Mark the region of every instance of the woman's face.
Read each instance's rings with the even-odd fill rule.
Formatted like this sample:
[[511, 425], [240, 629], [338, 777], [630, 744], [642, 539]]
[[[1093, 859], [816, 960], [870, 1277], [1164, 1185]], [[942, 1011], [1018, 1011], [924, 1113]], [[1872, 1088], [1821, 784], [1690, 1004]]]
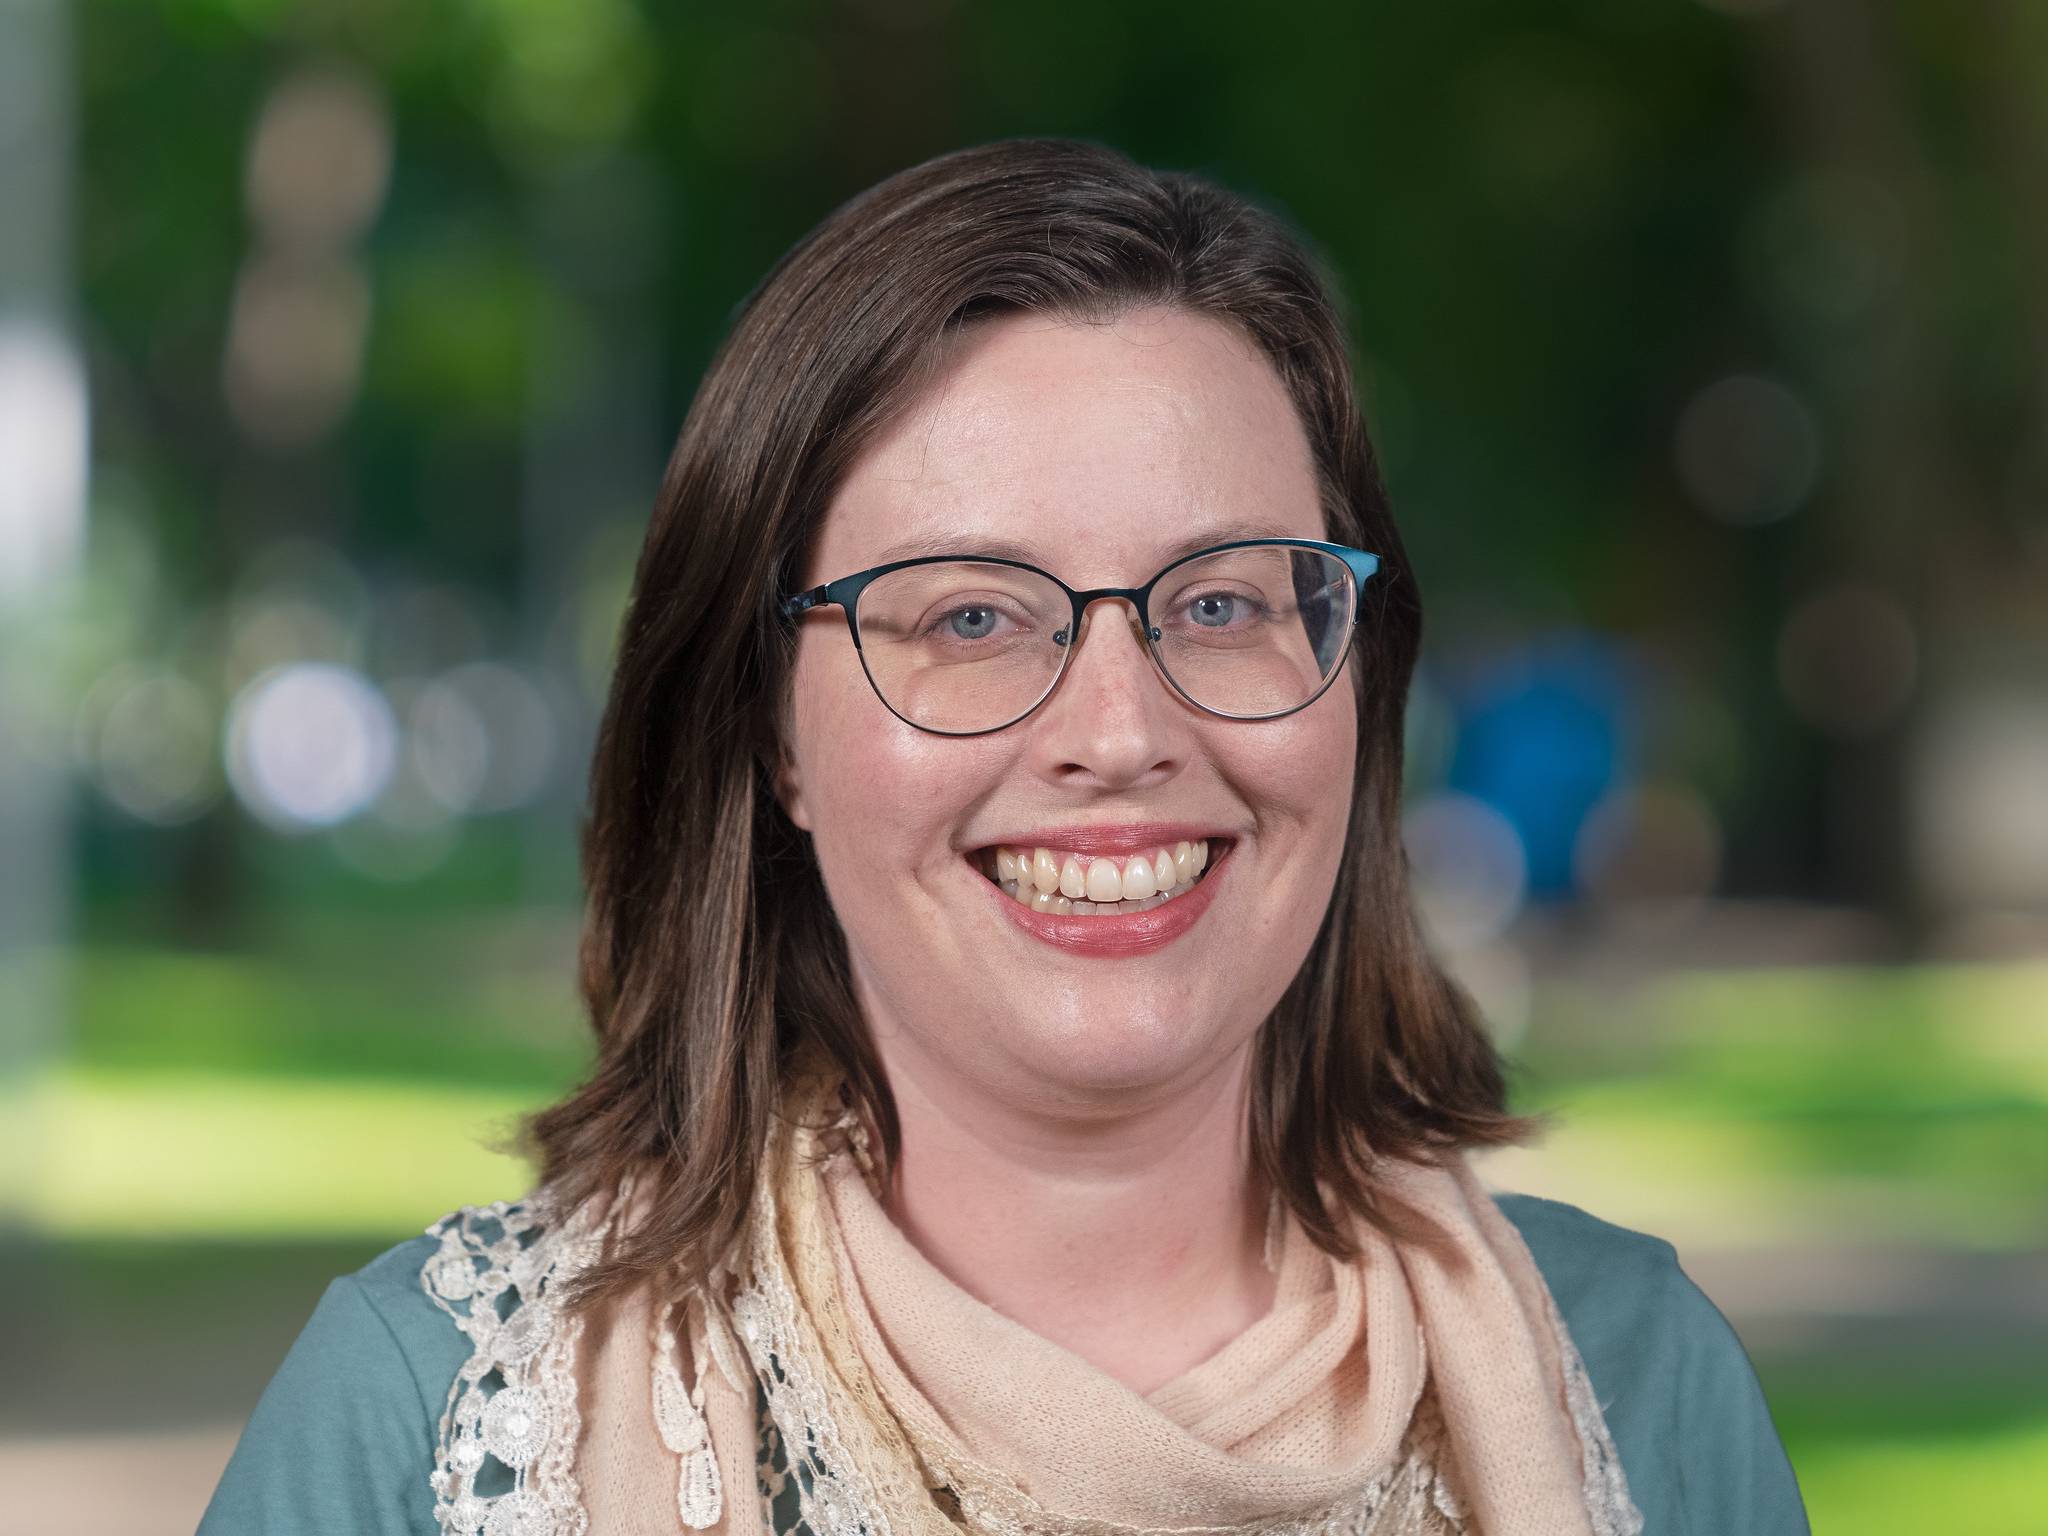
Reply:
[[[1253, 1036], [1296, 972], [1327, 910], [1347, 825], [1357, 718], [1352, 688], [1341, 679], [1309, 706], [1281, 719], [1249, 723], [1205, 715], [1174, 692], [1154, 667], [1125, 603], [1091, 605], [1064, 676], [1034, 714], [992, 734], [950, 738], [919, 731], [890, 713], [869, 686], [839, 608], [810, 613], [801, 623], [782, 792], [790, 816], [812, 835], [825, 886], [847, 940], [859, 1000], [888, 1072], [938, 1070], [1014, 1102], [1050, 1110], [1111, 1109], [1166, 1094], [1214, 1069]], [[971, 330], [929, 392], [855, 463], [829, 508], [803, 579], [811, 586], [911, 553], [1017, 553], [1077, 588], [1140, 586], [1189, 543], [1262, 536], [1326, 538], [1308, 444], [1279, 375], [1246, 338], [1210, 318], [1153, 308], [1104, 326], [1012, 315]], [[1060, 873], [1144, 856], [1158, 885], [1157, 852], [1207, 838], [1211, 862], [1197, 883], [1137, 916], [1035, 914], [990, 877], [998, 848], [1048, 849]]]

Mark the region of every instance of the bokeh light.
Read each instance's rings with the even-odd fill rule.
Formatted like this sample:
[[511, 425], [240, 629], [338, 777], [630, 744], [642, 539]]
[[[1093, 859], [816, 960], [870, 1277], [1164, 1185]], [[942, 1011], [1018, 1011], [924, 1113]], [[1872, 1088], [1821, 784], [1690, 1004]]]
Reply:
[[258, 254], [247, 262], [236, 282], [223, 375], [225, 394], [237, 422], [252, 438], [275, 448], [303, 447], [319, 439], [340, 421], [354, 401], [362, 366], [371, 303], [368, 282], [360, 267], [345, 258], [307, 259]]
[[1844, 737], [1864, 736], [1884, 726], [1898, 714], [1911, 695], [1918, 669], [1918, 650], [1912, 622], [1899, 602], [1867, 586], [1840, 585], [1804, 597], [1785, 620], [1777, 647], [1777, 674], [1786, 699], [1800, 716], [1819, 729]]
[[289, 536], [270, 543], [249, 558], [240, 569], [223, 618], [227, 628], [225, 658], [227, 687], [236, 688], [258, 673], [292, 662], [321, 661], [360, 666], [373, 603], [367, 584], [343, 555], [321, 540]]
[[477, 813], [503, 812], [524, 805], [542, 792], [556, 761], [558, 732], [553, 711], [540, 688], [517, 669], [499, 662], [480, 661], [455, 668], [428, 683], [421, 691], [411, 715], [423, 783], [451, 809]]
[[321, 663], [294, 663], [258, 675], [234, 699], [227, 722], [226, 756], [229, 779], [243, 806], [278, 830], [295, 831], [341, 822], [363, 810], [385, 787], [396, 757], [397, 727], [388, 703], [370, 682], [352, 669]]
[[1574, 861], [1578, 885], [1610, 919], [1639, 926], [1670, 927], [1695, 917], [1714, 888], [1722, 860], [1722, 837], [1716, 818], [1704, 798], [1688, 785], [1671, 782], [1644, 782], [1617, 787], [1593, 807], [1578, 835]]
[[1439, 791], [1415, 805], [1404, 815], [1403, 834], [1419, 909], [1432, 939], [1451, 951], [1472, 949], [1497, 937], [1506, 929], [1525, 901], [1528, 888], [1527, 859], [1516, 826], [1498, 810], [1473, 796]]
[[332, 64], [286, 76], [265, 101], [247, 153], [244, 194], [251, 217], [268, 241], [281, 247], [323, 250], [348, 245], [367, 230], [382, 204], [391, 172], [392, 130], [387, 110], [375, 84], [353, 68]]
[[1742, 233], [1741, 251], [1749, 287], [1802, 331], [1839, 337], [1893, 293], [1905, 275], [1907, 227], [1904, 212], [1893, 192], [1867, 170], [1832, 168], [1792, 176], [1763, 199]]
[[168, 668], [122, 664], [103, 676], [80, 701], [74, 751], [106, 798], [139, 821], [167, 827], [189, 821], [210, 807], [220, 796], [223, 786], [217, 749], [220, 727], [217, 705], [197, 683]]
[[1980, 689], [1945, 702], [1935, 713], [1914, 759], [1914, 849], [1919, 870], [1934, 898], [1951, 909], [2002, 908], [2037, 911], [2048, 906], [2048, 699], [2025, 691]]
[[1720, 521], [1743, 526], [1768, 523], [1788, 515], [1811, 494], [1820, 468], [1820, 434], [1814, 415], [1802, 399], [1780, 380], [1752, 374], [1737, 374], [1704, 386], [1683, 408], [1675, 431], [1675, 459], [1680, 482], [1696, 505]]

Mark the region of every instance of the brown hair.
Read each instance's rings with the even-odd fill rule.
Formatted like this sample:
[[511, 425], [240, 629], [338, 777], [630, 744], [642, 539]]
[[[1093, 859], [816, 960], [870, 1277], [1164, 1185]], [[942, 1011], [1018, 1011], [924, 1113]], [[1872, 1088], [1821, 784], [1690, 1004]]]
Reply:
[[1354, 394], [1344, 318], [1322, 265], [1278, 218], [1202, 178], [1144, 168], [1116, 151], [1082, 141], [1022, 137], [959, 150], [900, 172], [844, 204], [782, 258], [748, 298], [702, 381], [668, 463], [638, 563], [595, 753], [582, 851], [588, 898], [579, 979], [599, 1049], [588, 1079], [521, 1127], [544, 1188], [569, 1204], [612, 1193], [627, 1174], [649, 1181], [654, 1201], [633, 1234], [571, 1285], [572, 1309], [617, 1293], [671, 1261], [704, 1266], [731, 1250], [745, 1219], [783, 1065], [806, 1039], [837, 1060], [878, 1131], [884, 1169], [901, 1149], [894, 1103], [854, 1000], [844, 942], [806, 840], [774, 796], [778, 710], [792, 671], [795, 637], [776, 609], [846, 469], [929, 378], [947, 338], [976, 319], [1021, 310], [1100, 321], [1141, 306], [1168, 305], [1233, 324], [1260, 346], [1290, 391], [1314, 456], [1330, 537], [1378, 553], [1350, 666], [1360, 725], [1347, 847], [1320, 932], [1256, 1044], [1249, 1143], [1260, 1170], [1326, 1252], [1353, 1257], [1345, 1210], [1390, 1229], [1402, 1222], [1372, 1200], [1372, 1159], [1524, 1140], [1535, 1122], [1508, 1115], [1502, 1064], [1469, 998], [1427, 953], [1412, 907], [1400, 827], [1404, 703], [1420, 639], [1421, 605]]

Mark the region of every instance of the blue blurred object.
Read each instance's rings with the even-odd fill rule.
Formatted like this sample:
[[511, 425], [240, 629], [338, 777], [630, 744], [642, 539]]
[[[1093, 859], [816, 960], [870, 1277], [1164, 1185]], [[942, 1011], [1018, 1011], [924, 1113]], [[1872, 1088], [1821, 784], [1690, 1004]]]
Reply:
[[1524, 842], [1531, 898], [1565, 895], [1573, 890], [1573, 845], [1589, 812], [1608, 790], [1632, 774], [1635, 701], [1639, 691], [1638, 666], [1627, 651], [1607, 636], [1568, 630], [1470, 668], [1447, 683], [1459, 723], [1448, 786], [1486, 801], [1511, 820]]

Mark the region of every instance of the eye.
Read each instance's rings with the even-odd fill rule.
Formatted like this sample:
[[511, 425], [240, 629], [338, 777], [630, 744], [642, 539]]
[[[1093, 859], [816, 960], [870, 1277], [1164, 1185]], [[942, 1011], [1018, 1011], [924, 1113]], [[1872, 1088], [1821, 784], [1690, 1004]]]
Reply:
[[1214, 631], [1241, 629], [1258, 624], [1268, 611], [1267, 606], [1254, 595], [1220, 589], [1195, 594], [1178, 600], [1178, 610], [1185, 624]]
[[976, 640], [988, 638], [994, 632], [1000, 617], [994, 608], [984, 605], [967, 605], [956, 608], [941, 616], [939, 621], [949, 637], [961, 640]]
[[923, 642], [960, 649], [977, 648], [996, 642], [1005, 642], [1020, 638], [1033, 627], [1028, 615], [1020, 615], [1004, 603], [983, 599], [952, 600], [936, 608], [914, 631]]

